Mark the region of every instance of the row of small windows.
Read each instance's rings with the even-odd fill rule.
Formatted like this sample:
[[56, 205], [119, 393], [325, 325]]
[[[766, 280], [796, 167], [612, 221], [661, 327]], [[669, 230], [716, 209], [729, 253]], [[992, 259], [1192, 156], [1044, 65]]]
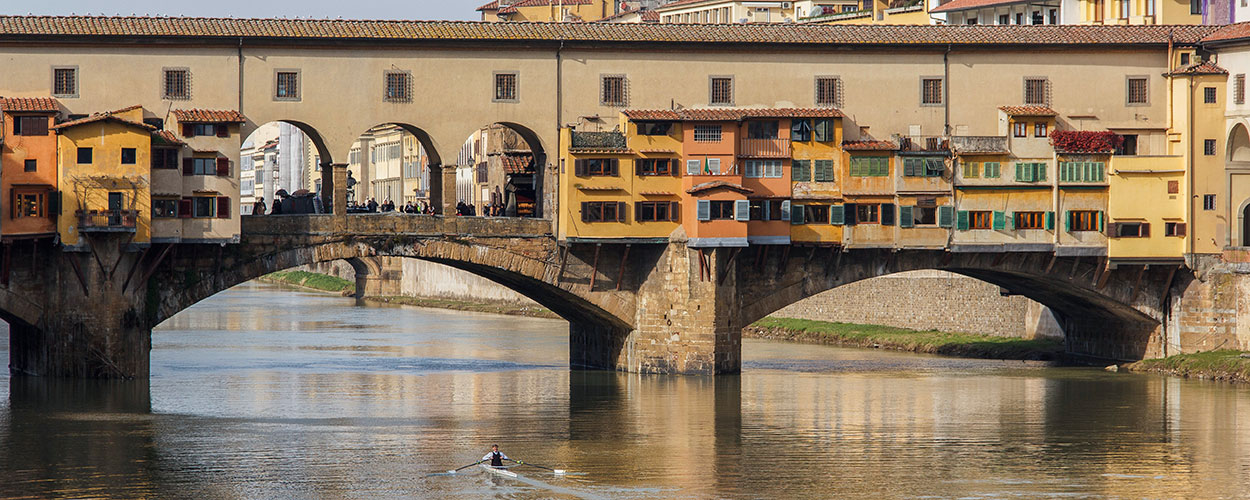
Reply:
[[197, 196], [182, 198], [163, 198], [155, 197], [151, 199], [152, 209], [152, 217], [157, 218], [230, 218], [231, 210], [231, 198], [224, 196]]

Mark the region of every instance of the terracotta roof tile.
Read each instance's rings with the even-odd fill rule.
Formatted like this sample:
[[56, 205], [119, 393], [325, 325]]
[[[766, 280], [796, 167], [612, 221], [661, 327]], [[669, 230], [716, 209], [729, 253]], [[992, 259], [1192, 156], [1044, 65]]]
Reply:
[[641, 14], [642, 21], [648, 23], [657, 23], [661, 20], [657, 11], [651, 10], [643, 10]]
[[0, 109], [12, 112], [59, 112], [59, 106], [56, 100], [50, 97], [31, 97], [29, 98], [17, 97], [11, 98], [0, 98]]
[[689, 108], [678, 110], [626, 110], [622, 112], [631, 120], [640, 121], [736, 121], [757, 118], [839, 118], [844, 116], [838, 109], [833, 108]]
[[514, 175], [519, 174], [532, 174], [535, 170], [533, 164], [533, 157], [529, 155], [504, 155], [501, 159], [502, 165], [505, 173]]
[[218, 110], [188, 109], [186, 110], [172, 110], [175, 116], [179, 122], [188, 123], [241, 123], [247, 121], [238, 111], [228, 110]]
[[477, 11], [492, 10], [497, 10], [499, 7], [499, 1], [495, 0], [481, 6], [474, 10]]
[[81, 119], [64, 122], [50, 127], [52, 130], [59, 130], [85, 124], [103, 121], [111, 121], [152, 131], [157, 129], [153, 126], [149, 125], [145, 123], [133, 121], [116, 116], [112, 112], [95, 114]]
[[745, 194], [750, 194], [754, 192], [753, 190], [738, 184], [720, 180], [716, 180], [698, 184], [691, 187], [686, 192], [690, 194], [697, 194], [701, 192], [719, 188], [730, 189]]
[[1202, 39], [1203, 42], [1207, 42], [1230, 41], [1250, 38], [1250, 23], [1242, 22], [1223, 26], [1214, 32]]
[[998, 108], [1010, 116], [1058, 116], [1058, 112], [1046, 106], [1034, 105], [1022, 105], [1018, 106], [1001, 106]]
[[273, 38], [290, 40], [345, 39], [360, 42], [375, 40], [434, 41], [488, 40], [515, 41], [658, 43], [759, 43], [789, 45], [982, 45], [1167, 44], [1170, 38], [1176, 44], [1194, 44], [1220, 30], [1219, 26], [1189, 25], [874, 25], [763, 24], [700, 25], [694, 24], [509, 22], [332, 20], [55, 16], [0, 16], [0, 39], [12, 40], [33, 37], [91, 37], [174, 38], [197, 42], [235, 40], [242, 38]]
[[1209, 61], [1204, 61], [1193, 63], [1176, 69], [1171, 73], [1175, 75], [1184, 74], [1202, 74], [1225, 75], [1229, 74], [1227, 70]]
[[890, 141], [866, 140], [861, 141], [846, 141], [842, 143], [842, 149], [849, 151], [894, 151], [898, 149], [897, 145]]
[[157, 130], [152, 133], [153, 137], [160, 142], [176, 145], [183, 145], [186, 143], [173, 133], [173, 132], [165, 130]]

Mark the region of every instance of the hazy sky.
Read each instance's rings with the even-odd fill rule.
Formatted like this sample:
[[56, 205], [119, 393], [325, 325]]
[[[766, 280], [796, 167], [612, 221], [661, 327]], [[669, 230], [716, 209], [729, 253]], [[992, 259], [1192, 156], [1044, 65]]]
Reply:
[[68, 0], [28, 2], [4, 1], [8, 6], [0, 7], [0, 14], [15, 15], [35, 14], [40, 15], [99, 14], [225, 17], [281, 17], [365, 19], [423, 19], [480, 20], [480, 14], [474, 10], [487, 0], [290, 0], [286, 1], [244, 0], [217, 0], [196, 2], [185, 0]]

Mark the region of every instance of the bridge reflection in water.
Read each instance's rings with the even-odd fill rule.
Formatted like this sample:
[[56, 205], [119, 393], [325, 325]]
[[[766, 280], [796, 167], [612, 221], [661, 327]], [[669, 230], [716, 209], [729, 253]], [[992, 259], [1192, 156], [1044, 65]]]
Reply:
[[545, 494], [469, 478], [426, 478], [422, 475], [474, 460], [494, 441], [515, 457], [586, 473], [552, 482], [613, 497], [807, 497], [852, 498], [1081, 495], [1181, 498], [1238, 496], [1250, 480], [1250, 435], [1235, 416], [1250, 409], [1250, 391], [1225, 385], [1072, 369], [1034, 369], [993, 362], [749, 341], [744, 347], [745, 372], [728, 377], [676, 377], [568, 370], [561, 361], [568, 347], [558, 322], [402, 308], [355, 307], [351, 299], [275, 291], [252, 285], [230, 291], [175, 318], [156, 333], [153, 383], [0, 379], [11, 394], [0, 415], [0, 496], [157, 496], [175, 491], [209, 497], [409, 496], [456, 497], [514, 493], [525, 498]]

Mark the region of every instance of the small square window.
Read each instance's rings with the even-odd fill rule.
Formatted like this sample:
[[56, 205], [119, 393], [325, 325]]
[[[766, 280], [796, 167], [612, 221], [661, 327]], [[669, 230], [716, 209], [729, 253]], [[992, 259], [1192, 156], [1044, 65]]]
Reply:
[[37, 160], [33, 159], [26, 159], [24, 162], [24, 172], [37, 172]]
[[66, 98], [73, 97], [78, 97], [78, 76], [76, 67], [58, 67], [53, 69], [53, 89], [52, 93], [54, 97]]
[[943, 80], [940, 78], [921, 78], [921, 104], [934, 106], [943, 104]]
[[733, 84], [733, 77], [710, 77], [710, 86], [709, 105], [730, 106], [734, 105]]
[[1204, 87], [1204, 104], [1215, 104], [1217, 101], [1217, 89], [1214, 87]]
[[93, 152], [92, 148], [88, 147], [81, 147], [77, 149], [77, 164], [91, 164], [93, 161]]
[[137, 152], [135, 148], [122, 148], [121, 151], [120, 160], [121, 164], [136, 164], [137, 160]]
[[1038, 122], [1034, 124], [1034, 137], [1038, 138], [1042, 138], [1047, 137], [1048, 127], [1047, 123], [1043, 122]]
[[281, 100], [300, 100], [300, 92], [299, 71], [277, 71], [275, 77], [276, 83], [275, 98]]
[[1030, 105], [1049, 105], [1048, 79], [1044, 78], [1025, 78], [1024, 83], [1024, 103]]
[[1027, 123], [1023, 122], [1013, 122], [1013, 136], [1020, 138], [1027, 137]]
[[1128, 105], [1144, 105], [1148, 104], [1148, 89], [1147, 85], [1148, 79], [1145, 77], [1127, 77], [1127, 94], [1126, 101]]
[[496, 73], [495, 78], [494, 101], [499, 102], [514, 102], [518, 101], [518, 73]]
[[1209, 156], [1214, 156], [1216, 153], [1216, 139], [1204, 139], [1204, 155]]
[[387, 102], [412, 102], [412, 93], [411, 76], [409, 72], [395, 71], [390, 71], [385, 74], [385, 95], [384, 100]]
[[189, 69], [181, 68], [165, 69], [163, 77], [163, 98], [169, 100], [183, 100], [190, 99], [190, 73]]
[[626, 82], [626, 78], [622, 75], [608, 75], [602, 77], [601, 84], [601, 99], [600, 104], [606, 106], [611, 106], [622, 107], [627, 105]]
[[1216, 194], [1205, 194], [1203, 197], [1203, 209], [1208, 211], [1215, 210], [1216, 206]]
[[822, 107], [841, 107], [840, 79], [836, 77], [816, 77], [816, 105]]
[[194, 218], [212, 218], [216, 216], [215, 204], [216, 198], [212, 197], [194, 197]]

